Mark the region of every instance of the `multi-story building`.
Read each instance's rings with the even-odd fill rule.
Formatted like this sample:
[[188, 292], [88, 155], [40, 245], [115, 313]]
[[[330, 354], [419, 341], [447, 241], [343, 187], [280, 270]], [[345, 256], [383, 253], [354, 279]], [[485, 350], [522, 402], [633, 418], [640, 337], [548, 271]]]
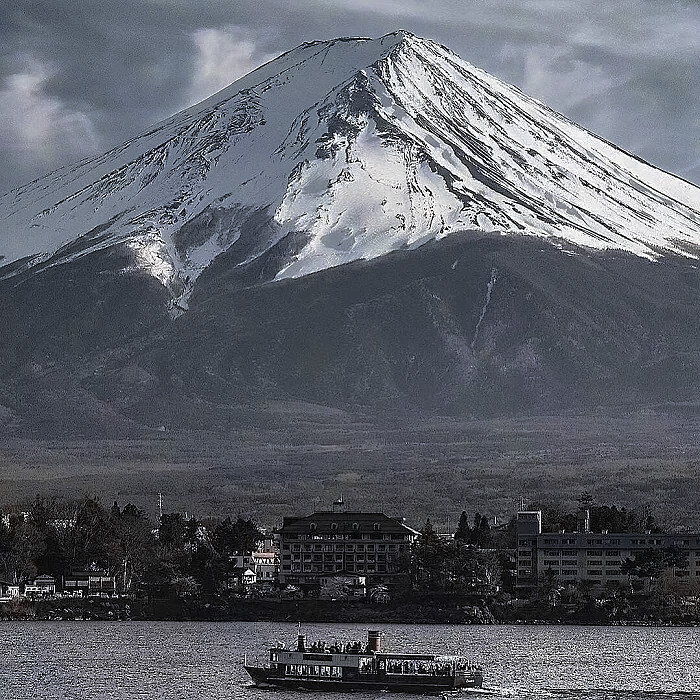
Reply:
[[369, 587], [379, 584], [392, 584], [405, 580], [406, 574], [401, 564], [409, 556], [410, 546], [420, 534], [399, 520], [377, 513], [320, 511], [305, 517], [286, 517], [279, 532], [281, 557], [280, 584], [296, 584], [304, 588], [319, 588], [322, 581], [333, 575], [365, 576]]
[[665, 580], [680, 590], [700, 587], [700, 534], [623, 533], [591, 532], [586, 511], [580, 514], [578, 532], [541, 532], [541, 511], [518, 512], [516, 523], [517, 553], [517, 589], [523, 591], [536, 588], [539, 576], [546, 572], [563, 584], [576, 584], [586, 580], [594, 590], [601, 590], [608, 585], [627, 584], [630, 578], [621, 571], [621, 563], [645, 550], [674, 550], [677, 554], [677, 561], [683, 565], [669, 568], [664, 575]]
[[522, 591], [536, 588], [537, 582], [537, 566], [538, 538], [542, 531], [542, 518], [541, 511], [522, 511], [517, 513], [516, 526], [516, 591]]

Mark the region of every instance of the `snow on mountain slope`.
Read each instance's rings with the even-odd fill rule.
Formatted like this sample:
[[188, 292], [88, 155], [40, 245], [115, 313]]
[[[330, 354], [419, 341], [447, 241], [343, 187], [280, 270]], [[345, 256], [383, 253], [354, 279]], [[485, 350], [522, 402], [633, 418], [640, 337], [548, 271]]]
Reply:
[[603, 141], [515, 89], [467, 63], [443, 47], [402, 31], [377, 39], [342, 39], [303, 45], [275, 59], [201, 103], [170, 118], [102, 156], [61, 169], [0, 198], [0, 279], [31, 268], [38, 271], [120, 243], [133, 252], [133, 266], [158, 278], [181, 303], [201, 271], [223, 251], [229, 251], [232, 264], [245, 265], [284, 240], [288, 243], [272, 274], [277, 279], [295, 277], [359, 259], [368, 259], [467, 229], [542, 237], [558, 246], [619, 249], [651, 258], [670, 252], [697, 257], [700, 251], [700, 189], [653, 167]]

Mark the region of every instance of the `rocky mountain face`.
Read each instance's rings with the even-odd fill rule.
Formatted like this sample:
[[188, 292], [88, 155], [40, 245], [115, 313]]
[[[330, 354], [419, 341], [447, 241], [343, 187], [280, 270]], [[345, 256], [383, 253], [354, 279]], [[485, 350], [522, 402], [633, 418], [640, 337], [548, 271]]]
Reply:
[[621, 151], [433, 43], [400, 31], [376, 40], [346, 39], [302, 45], [251, 73], [204, 102], [174, 116], [106, 154], [57, 171], [0, 198], [0, 424], [7, 431], [133, 431], [145, 426], [227, 427], [238, 406], [258, 406], [270, 399], [309, 401], [336, 406], [481, 415], [552, 412], [696, 401], [700, 392], [697, 261], [700, 238], [700, 189]]

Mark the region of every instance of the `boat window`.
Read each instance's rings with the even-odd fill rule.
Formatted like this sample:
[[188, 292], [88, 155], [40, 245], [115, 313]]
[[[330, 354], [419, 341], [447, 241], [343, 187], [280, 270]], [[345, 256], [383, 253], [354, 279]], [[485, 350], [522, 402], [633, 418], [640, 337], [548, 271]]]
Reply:
[[362, 674], [372, 674], [372, 659], [368, 658], [360, 658], [359, 671]]
[[386, 670], [388, 674], [417, 675], [446, 676], [451, 676], [453, 673], [453, 668], [451, 662], [443, 662], [423, 660], [412, 660], [388, 659]]

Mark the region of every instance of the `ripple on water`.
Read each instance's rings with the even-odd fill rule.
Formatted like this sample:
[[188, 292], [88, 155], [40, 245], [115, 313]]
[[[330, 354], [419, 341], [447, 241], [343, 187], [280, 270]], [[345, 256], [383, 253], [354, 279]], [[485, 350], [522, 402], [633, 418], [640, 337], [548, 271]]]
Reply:
[[[293, 641], [297, 625], [272, 623], [173, 623], [14, 622], [0, 624], [0, 643], [4, 651], [0, 700], [127, 700], [143, 698], [169, 700], [290, 700], [308, 695], [289, 691], [263, 691], [252, 686], [241, 664], [244, 654], [254, 655], [279, 640]], [[697, 660], [700, 631], [693, 628], [512, 626], [375, 625], [385, 633], [385, 644], [395, 649], [461, 653], [481, 663], [486, 673], [485, 688], [451, 694], [454, 698], [590, 700], [683, 700], [700, 696], [700, 674]], [[323, 639], [340, 641], [363, 638], [367, 625], [309, 625], [304, 630], [310, 640]], [[352, 700], [405, 700], [405, 696], [385, 693], [352, 693]], [[348, 695], [335, 693], [313, 694], [327, 700], [347, 700]]]

